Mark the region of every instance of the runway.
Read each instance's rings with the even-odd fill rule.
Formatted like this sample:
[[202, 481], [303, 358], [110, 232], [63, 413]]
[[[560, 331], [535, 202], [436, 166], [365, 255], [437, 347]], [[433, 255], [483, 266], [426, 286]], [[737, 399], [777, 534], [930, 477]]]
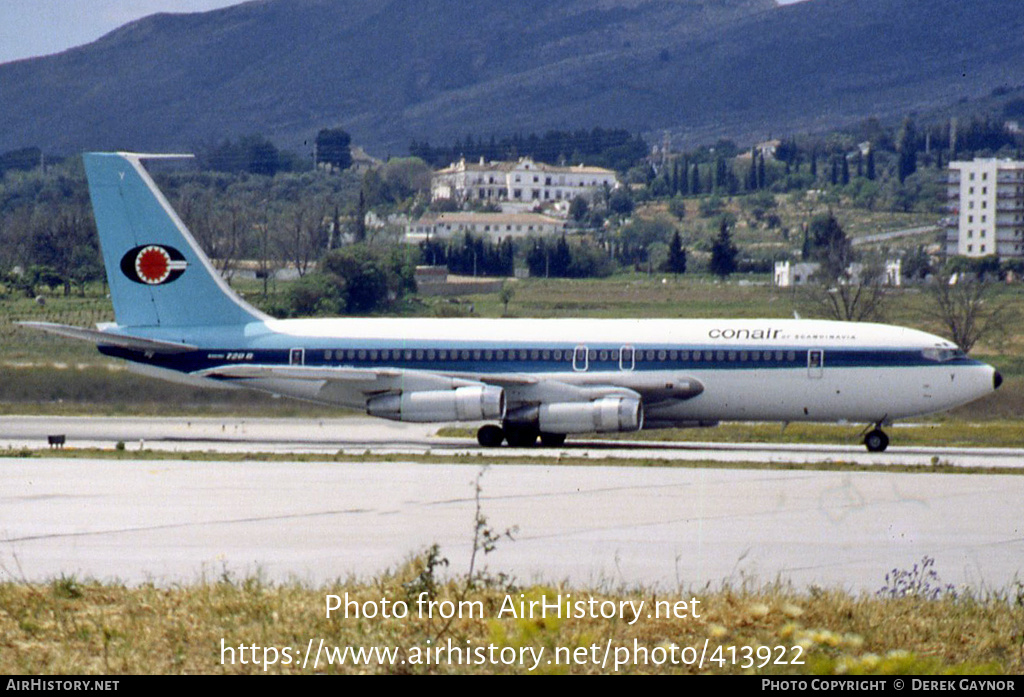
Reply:
[[492, 458], [496, 461], [526, 456], [552, 459], [564, 456], [616, 462], [629, 460], [794, 463], [843, 463], [884, 466], [896, 465], [929, 466], [938, 463], [960, 467], [1024, 468], [1024, 448], [948, 448], [899, 446], [898, 426], [892, 430], [893, 444], [886, 453], [869, 453], [861, 444], [836, 445], [631, 441], [602, 440], [585, 437], [573, 438], [560, 448], [480, 448], [473, 438], [444, 438], [436, 436], [438, 424], [401, 423], [361, 416], [333, 419], [286, 419], [115, 417], [60, 417], [14, 416], [0, 418], [0, 449], [46, 448], [48, 434], [61, 434], [67, 438], [67, 447], [112, 449], [120, 441], [128, 452], [146, 449], [174, 452], [214, 452], [299, 454], [388, 455], [442, 454]]
[[[982, 589], [1005, 588], [1019, 578], [1024, 564], [1024, 477], [1012, 475], [907, 474], [887, 471], [887, 465], [907, 459], [926, 465], [934, 457], [961, 463], [980, 461], [1020, 467], [1020, 451], [962, 454], [954, 450], [893, 448], [879, 455], [858, 448], [703, 444], [611, 444], [594, 441], [553, 450], [535, 448], [528, 453], [551, 463], [522, 465], [507, 460], [517, 449], [480, 449], [466, 439], [437, 439], [431, 427], [357, 418], [325, 421], [186, 419], [119, 419], [4, 417], [0, 434], [1, 447], [41, 446], [47, 433], [65, 433], [69, 448], [125, 442], [127, 459], [4, 458], [0, 464], [0, 575], [1, 579], [43, 581], [68, 573], [84, 578], [167, 584], [258, 574], [269, 580], [316, 583], [381, 573], [435, 543], [450, 561], [450, 574], [467, 571], [475, 525], [475, 481], [482, 472], [480, 509], [493, 531], [516, 530], [482, 561], [494, 573], [506, 573], [521, 581], [612, 587], [642, 586], [669, 591], [782, 580], [803, 588], [812, 584], [872, 592], [884, 586], [886, 573], [933, 557], [942, 582]], [[670, 463], [675, 459], [853, 461], [860, 459], [879, 465], [878, 471], [852, 472], [620, 466], [636, 456]], [[207, 450], [343, 453], [339, 462], [202, 461], [196, 451]], [[130, 460], [138, 448], [189, 451], [188, 459]], [[414, 461], [424, 452], [472, 457], [474, 464], [422, 464]], [[561, 454], [587, 458], [589, 466], [558, 465]], [[383, 452], [409, 456], [399, 463], [375, 460]]]
[[4, 459], [0, 505], [0, 578], [41, 582], [62, 575], [137, 583], [174, 584], [258, 574], [266, 580], [314, 583], [376, 575], [435, 543], [450, 561], [449, 574], [468, 571], [476, 515], [475, 482], [482, 471], [480, 509], [492, 531], [515, 531], [479, 561], [493, 573], [506, 573], [522, 583], [571, 581], [578, 587], [646, 587], [667, 592], [782, 580], [803, 588], [815, 585], [871, 592], [881, 589], [891, 568], [909, 569], [926, 556], [933, 557], [942, 582], [981, 589], [1006, 588], [1020, 575], [1024, 551], [1024, 477], [850, 472], [738, 470], [608, 466], [452, 465], [371, 462], [353, 463], [224, 462], [48, 459]]

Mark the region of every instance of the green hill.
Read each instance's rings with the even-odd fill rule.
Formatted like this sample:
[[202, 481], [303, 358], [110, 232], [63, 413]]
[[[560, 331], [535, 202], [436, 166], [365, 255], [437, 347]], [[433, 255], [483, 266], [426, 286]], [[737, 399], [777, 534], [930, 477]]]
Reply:
[[522, 0], [514, 4], [474, 0], [261, 0], [222, 10], [192, 15], [157, 15], [129, 24], [93, 43], [56, 55], [0, 65], [0, 152], [34, 145], [58, 154], [98, 148], [190, 150], [223, 138], [259, 133], [298, 150], [322, 127], [340, 125], [377, 155], [405, 153], [411, 139], [449, 142], [469, 134], [484, 135], [599, 126], [623, 127], [656, 135], [669, 130], [681, 143], [706, 142], [722, 135], [741, 140], [800, 130], [824, 129], [868, 115], [886, 117], [986, 94], [998, 85], [1024, 85], [1024, 7], [1014, 0], [818, 0], [777, 8], [771, 0]]

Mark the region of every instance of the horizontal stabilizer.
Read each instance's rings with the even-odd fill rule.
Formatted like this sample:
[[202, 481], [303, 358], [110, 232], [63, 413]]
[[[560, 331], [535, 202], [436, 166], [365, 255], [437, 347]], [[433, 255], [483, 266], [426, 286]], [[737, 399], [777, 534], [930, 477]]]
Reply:
[[117, 334], [91, 329], [46, 322], [23, 321], [16, 324], [49, 333], [70, 338], [92, 342], [99, 346], [109, 346], [167, 354], [187, 352], [197, 350], [196, 346], [185, 344]]

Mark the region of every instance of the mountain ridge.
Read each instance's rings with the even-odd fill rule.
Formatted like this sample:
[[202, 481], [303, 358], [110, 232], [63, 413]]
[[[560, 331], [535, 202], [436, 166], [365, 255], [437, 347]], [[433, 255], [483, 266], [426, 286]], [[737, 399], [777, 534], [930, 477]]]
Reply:
[[831, 127], [864, 116], [890, 116], [982, 94], [1001, 84], [1024, 84], [1024, 62], [1012, 58], [1024, 52], [1024, 14], [1009, 0], [974, 0], [968, 9], [957, 0], [818, 0], [777, 7], [769, 0], [570, 0], [554, 5], [536, 0], [498, 6], [485, 0], [452, 3], [441, 0], [260, 0], [199, 14], [159, 14], [132, 22], [85, 46], [50, 56], [0, 64], [0, 151], [30, 146], [66, 153], [84, 149], [194, 149], [225, 138], [260, 133], [289, 148], [302, 148], [320, 128], [340, 125], [376, 154], [402, 154], [412, 140], [449, 142], [461, 137], [601, 126], [651, 133], [668, 132], [682, 144], [725, 136], [740, 139]]

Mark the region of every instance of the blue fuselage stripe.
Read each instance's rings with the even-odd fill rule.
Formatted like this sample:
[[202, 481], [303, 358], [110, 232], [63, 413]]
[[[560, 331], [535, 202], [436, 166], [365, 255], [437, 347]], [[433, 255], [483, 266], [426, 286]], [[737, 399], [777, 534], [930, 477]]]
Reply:
[[[184, 372], [192, 372], [230, 365], [280, 365], [299, 364], [312, 367], [349, 367], [371, 369], [387, 368], [481, 374], [564, 372], [574, 370], [574, 352], [577, 370], [584, 366], [583, 355], [573, 346], [500, 347], [480, 345], [427, 343], [421, 345], [384, 347], [380, 344], [342, 342], [332, 345], [286, 349], [204, 349], [187, 353], [147, 355], [140, 351], [102, 345], [99, 350], [106, 355]], [[620, 347], [587, 347], [586, 369], [591, 372], [620, 371], [624, 367], [635, 371], [788, 369], [799, 368], [897, 368], [948, 365], [982, 365], [963, 356], [942, 362], [925, 357], [920, 349], [852, 349], [848, 348], [739, 346], [738, 347], [696, 346], [639, 346], [633, 348], [633, 358], [620, 358]], [[301, 348], [301, 358], [292, 353]]]

